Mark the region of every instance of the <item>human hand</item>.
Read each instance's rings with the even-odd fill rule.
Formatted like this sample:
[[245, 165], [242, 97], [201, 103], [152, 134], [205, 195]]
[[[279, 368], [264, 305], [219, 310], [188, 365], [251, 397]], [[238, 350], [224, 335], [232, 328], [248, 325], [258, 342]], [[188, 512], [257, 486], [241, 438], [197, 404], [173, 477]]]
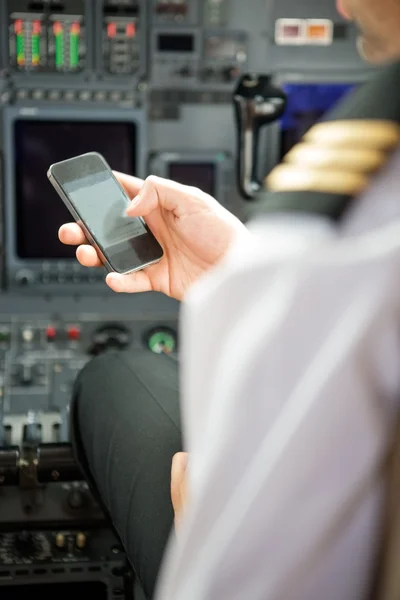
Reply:
[[[245, 235], [247, 231], [244, 225], [213, 198], [196, 188], [185, 186], [159, 177], [151, 176], [144, 181], [125, 174], [115, 173], [115, 175], [128, 194], [133, 200], [127, 210], [127, 214], [132, 217], [142, 217], [163, 248], [164, 255], [161, 261], [140, 271], [125, 275], [109, 272], [105, 281], [114, 292], [134, 293], [152, 291], [161, 292], [180, 301], [192, 283], [204, 273], [215, 265], [224, 257], [233, 241], [240, 235]], [[77, 246], [77, 259], [85, 267], [103, 266], [93, 246], [89, 245], [81, 228], [77, 223], [67, 223], [60, 228], [59, 238], [62, 243]]]
[[174, 455], [171, 470], [171, 496], [174, 512], [175, 529], [179, 529], [183, 511], [186, 505], [187, 499], [186, 477], [186, 473], [188, 461], [188, 453], [181, 452]]

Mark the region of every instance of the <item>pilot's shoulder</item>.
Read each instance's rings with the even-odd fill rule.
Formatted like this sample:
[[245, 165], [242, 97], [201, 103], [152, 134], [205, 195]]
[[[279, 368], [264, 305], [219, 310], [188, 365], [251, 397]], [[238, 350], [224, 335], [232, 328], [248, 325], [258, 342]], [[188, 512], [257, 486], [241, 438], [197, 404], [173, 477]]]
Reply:
[[[314, 212], [339, 221], [358, 198], [369, 190], [390, 171], [392, 158], [400, 144], [400, 61], [380, 70], [364, 85], [357, 88], [324, 117], [323, 121], [312, 128], [300, 143], [285, 158], [283, 164], [274, 169], [266, 180], [266, 194], [261, 212], [292, 211]], [[400, 176], [398, 182], [400, 198]]]
[[[354, 198], [359, 197], [374, 184], [375, 180], [390, 163], [392, 156], [400, 146], [400, 123], [388, 120], [357, 119], [330, 121], [317, 124], [307, 133], [302, 142], [293, 148], [285, 157], [283, 163], [275, 168], [265, 180], [266, 188], [269, 192], [266, 197], [264, 207], [268, 211], [290, 211], [316, 213], [338, 220], [348, 208]], [[399, 191], [400, 195], [400, 177], [398, 177]]]

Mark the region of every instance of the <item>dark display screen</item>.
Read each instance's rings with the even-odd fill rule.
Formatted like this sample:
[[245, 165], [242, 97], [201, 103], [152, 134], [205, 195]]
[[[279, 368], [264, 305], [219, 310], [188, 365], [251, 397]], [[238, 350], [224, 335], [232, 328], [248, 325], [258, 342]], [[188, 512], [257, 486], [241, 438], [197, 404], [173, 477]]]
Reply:
[[76, 122], [19, 120], [15, 124], [15, 164], [17, 243], [17, 255], [23, 259], [66, 259], [75, 257], [75, 248], [62, 245], [58, 240], [58, 229], [64, 223], [72, 220], [71, 215], [48, 180], [47, 175], [48, 168], [52, 164], [87, 152], [96, 151], [103, 155], [112, 168], [119, 171], [135, 174], [136, 168], [136, 127], [133, 123], [110, 122]]
[[216, 192], [215, 187], [215, 165], [212, 163], [170, 163], [169, 168], [169, 173], [168, 177], [174, 181], [186, 185], [196, 187], [208, 194], [214, 196]]
[[158, 51], [163, 52], [194, 52], [194, 39], [193, 35], [183, 34], [170, 35], [168, 34], [162, 34], [158, 36]]
[[357, 86], [350, 84], [285, 84], [283, 89], [287, 95], [287, 105], [284, 116], [281, 120], [281, 153], [280, 158], [283, 158], [291, 149], [295, 145], [299, 142], [308, 130], [330, 110], [348, 93]]
[[76, 593], [80, 598], [85, 596], [101, 600], [107, 600], [108, 596], [107, 586], [103, 583], [99, 582], [63, 582], [61, 583], [48, 583], [24, 585], [6, 585], [1, 587], [1, 595], [4, 600], [30, 600], [35, 597], [41, 600], [54, 600], [55, 597], [58, 600], [70, 600]]

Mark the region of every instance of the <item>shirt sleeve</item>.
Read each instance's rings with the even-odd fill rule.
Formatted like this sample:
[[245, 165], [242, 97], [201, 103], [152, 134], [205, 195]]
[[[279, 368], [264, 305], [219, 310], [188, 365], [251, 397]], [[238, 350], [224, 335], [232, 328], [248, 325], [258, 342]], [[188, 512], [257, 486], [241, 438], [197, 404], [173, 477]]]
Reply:
[[342, 238], [321, 219], [275, 217], [253, 224], [251, 240], [232, 249], [224, 264], [196, 285], [187, 299], [182, 321], [183, 340], [182, 405], [186, 448], [190, 453], [187, 509], [179, 539], [171, 543], [157, 592], [159, 600], [243, 600], [361, 598], [369, 582], [369, 569], [376, 550], [377, 528], [382, 499], [381, 475], [397, 407], [400, 356], [399, 329], [400, 223], [393, 223], [376, 231]]

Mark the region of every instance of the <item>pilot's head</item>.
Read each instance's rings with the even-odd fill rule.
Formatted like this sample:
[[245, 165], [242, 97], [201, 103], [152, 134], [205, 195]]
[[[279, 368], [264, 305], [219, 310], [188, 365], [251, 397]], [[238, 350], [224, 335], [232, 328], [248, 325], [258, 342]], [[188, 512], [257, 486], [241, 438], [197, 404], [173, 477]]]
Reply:
[[362, 33], [360, 37], [359, 44], [361, 54], [369, 61], [375, 63], [379, 63], [396, 59], [400, 59], [400, 0], [337, 0], [339, 11], [347, 18], [353, 20], [358, 23]]

